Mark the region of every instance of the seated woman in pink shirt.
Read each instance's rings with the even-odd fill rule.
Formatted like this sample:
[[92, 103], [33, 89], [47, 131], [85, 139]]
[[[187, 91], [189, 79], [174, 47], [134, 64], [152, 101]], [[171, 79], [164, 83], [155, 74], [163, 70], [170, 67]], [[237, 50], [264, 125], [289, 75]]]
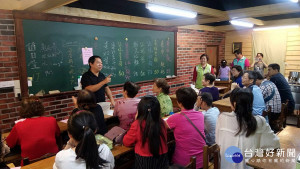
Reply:
[[[176, 145], [174, 154], [172, 159], [173, 163], [178, 164], [184, 166], [188, 164], [190, 160], [190, 157], [195, 156], [196, 158], [196, 168], [203, 168], [203, 147], [206, 143], [205, 144], [204, 121], [204, 115], [200, 112], [194, 110], [194, 105], [197, 99], [197, 94], [192, 88], [188, 87], [184, 87], [176, 90], [176, 95], [179, 106], [182, 111], [179, 113], [172, 115], [167, 119], [167, 123], [170, 129], [173, 129]], [[195, 125], [195, 127], [190, 123], [188, 119]], [[196, 130], [198, 129], [201, 133], [201, 134]]]
[[137, 94], [140, 88], [137, 84], [136, 84], [132, 82], [128, 81], [124, 83], [123, 89], [123, 93], [124, 99], [122, 99], [116, 102], [113, 115], [116, 116], [118, 116], [120, 123], [119, 127], [124, 128], [122, 129], [127, 130], [129, 129], [131, 124], [135, 119], [135, 118], [137, 111], [137, 106], [140, 101], [140, 99], [134, 98]]

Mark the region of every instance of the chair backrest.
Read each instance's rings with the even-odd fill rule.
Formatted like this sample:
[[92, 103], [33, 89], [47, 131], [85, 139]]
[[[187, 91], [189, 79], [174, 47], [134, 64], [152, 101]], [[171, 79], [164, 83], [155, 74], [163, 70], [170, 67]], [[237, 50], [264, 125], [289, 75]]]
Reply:
[[213, 157], [214, 165], [213, 169], [220, 169], [220, 149], [218, 145], [216, 144], [215, 144], [211, 146], [205, 145], [203, 148], [203, 169], [208, 169], [209, 167], [209, 162], [211, 158], [212, 157]]
[[268, 106], [268, 109], [265, 111], [263, 111], [262, 116], [264, 117], [268, 116], [271, 111], [271, 106]]
[[23, 165], [25, 165], [23, 166], [28, 165], [35, 162], [48, 158], [56, 155], [56, 153], [48, 153], [38, 158], [31, 160], [28, 159], [30, 158], [23, 158]]
[[[168, 149], [168, 154], [167, 152], [168, 158], [170, 161], [170, 163], [172, 159], [175, 151], [175, 148], [176, 144], [174, 139], [169, 140], [171, 138], [168, 136], [174, 133], [169, 131], [171, 130], [168, 130], [168, 135], [167, 133], [168, 139], [167, 143]], [[174, 138], [174, 134], [173, 137]]]
[[197, 157], [193, 156], [190, 158], [190, 162], [184, 167], [187, 169], [196, 169], [196, 158]]
[[287, 99], [286, 103], [282, 103], [281, 106], [281, 110], [280, 115], [277, 120], [271, 121], [270, 122], [270, 126], [271, 124], [272, 128], [277, 134], [281, 131], [282, 131], [286, 124], [286, 118], [288, 110], [287, 104], [288, 106], [288, 101]]
[[281, 111], [279, 119], [280, 123], [284, 126], [282, 127], [285, 127], [286, 115], [287, 117], [288, 109], [288, 99], [286, 102], [281, 104]]

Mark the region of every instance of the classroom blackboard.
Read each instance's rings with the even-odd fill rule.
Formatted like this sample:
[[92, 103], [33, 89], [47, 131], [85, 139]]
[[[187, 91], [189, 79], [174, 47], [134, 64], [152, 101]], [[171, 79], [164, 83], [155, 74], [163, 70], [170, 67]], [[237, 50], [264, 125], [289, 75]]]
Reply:
[[93, 55], [98, 55], [102, 57], [103, 65], [102, 73], [106, 75], [112, 74], [112, 81], [109, 85], [123, 84], [125, 81], [130, 80], [136, 82], [151, 80], [155, 78], [162, 77], [175, 74], [175, 32], [115, 27], [61, 22], [35, 20], [26, 19], [22, 20], [24, 39], [26, 62], [27, 77], [32, 80], [32, 86], [27, 87], [31, 95], [43, 90], [47, 93], [52, 90], [69, 91], [74, 90], [74, 87], [78, 85], [78, 77], [88, 70], [89, 66], [83, 64], [82, 51], [87, 48], [93, 48]]

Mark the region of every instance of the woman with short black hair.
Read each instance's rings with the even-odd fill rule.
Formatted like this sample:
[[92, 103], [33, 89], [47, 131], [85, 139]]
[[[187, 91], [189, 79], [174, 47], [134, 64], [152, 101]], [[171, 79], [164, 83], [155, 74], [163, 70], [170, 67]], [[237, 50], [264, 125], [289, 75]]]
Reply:
[[202, 89], [203, 87], [202, 82], [203, 76], [205, 73], [209, 73], [214, 74], [214, 70], [213, 66], [207, 63], [209, 59], [208, 55], [206, 54], [202, 54], [200, 57], [200, 64], [196, 65], [194, 68], [192, 81], [196, 88], [198, 89]]
[[75, 107], [75, 109], [73, 109], [72, 114], [73, 114], [80, 110], [85, 110], [89, 111], [93, 113], [98, 127], [96, 132], [99, 134], [103, 135], [108, 132], [104, 117], [104, 115], [102, 107], [96, 103], [96, 99], [94, 93], [88, 90], [82, 90], [78, 92], [78, 96], [76, 99], [73, 95], [72, 99]]
[[137, 111], [137, 106], [140, 101], [140, 99], [135, 97], [137, 94], [140, 88], [137, 84], [129, 81], [128, 81], [124, 83], [123, 88], [123, 96], [124, 98], [117, 101], [116, 102], [113, 115], [118, 117], [120, 123], [119, 127], [124, 128], [122, 129], [127, 130], [129, 129], [131, 124], [135, 119], [135, 118]]
[[241, 89], [242, 87], [243, 89], [244, 85], [242, 83], [243, 70], [241, 66], [237, 65], [234, 65], [231, 70], [232, 76], [233, 74], [232, 79], [233, 83], [237, 83]]
[[203, 147], [206, 143], [205, 141], [204, 124], [204, 115], [200, 112], [193, 110], [194, 106], [197, 99], [197, 95], [195, 91], [190, 87], [184, 87], [177, 90], [176, 93], [178, 104], [181, 109], [181, 113], [177, 113], [169, 117], [166, 121], [169, 127], [169, 128], [173, 130], [176, 144], [174, 154], [172, 160], [173, 163], [178, 164], [185, 166], [189, 163], [190, 157], [195, 156], [196, 158], [196, 168], [203, 168]]

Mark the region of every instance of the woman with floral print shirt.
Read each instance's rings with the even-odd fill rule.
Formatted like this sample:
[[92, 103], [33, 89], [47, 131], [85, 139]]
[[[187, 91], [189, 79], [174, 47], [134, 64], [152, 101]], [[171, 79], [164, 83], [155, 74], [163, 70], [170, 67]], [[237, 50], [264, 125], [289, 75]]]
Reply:
[[161, 112], [161, 117], [168, 116], [170, 112], [173, 112], [173, 107], [172, 102], [169, 96], [168, 97], [170, 87], [165, 79], [161, 78], [158, 78], [154, 80], [153, 89], [153, 93], [157, 94], [157, 98], [160, 104]]

